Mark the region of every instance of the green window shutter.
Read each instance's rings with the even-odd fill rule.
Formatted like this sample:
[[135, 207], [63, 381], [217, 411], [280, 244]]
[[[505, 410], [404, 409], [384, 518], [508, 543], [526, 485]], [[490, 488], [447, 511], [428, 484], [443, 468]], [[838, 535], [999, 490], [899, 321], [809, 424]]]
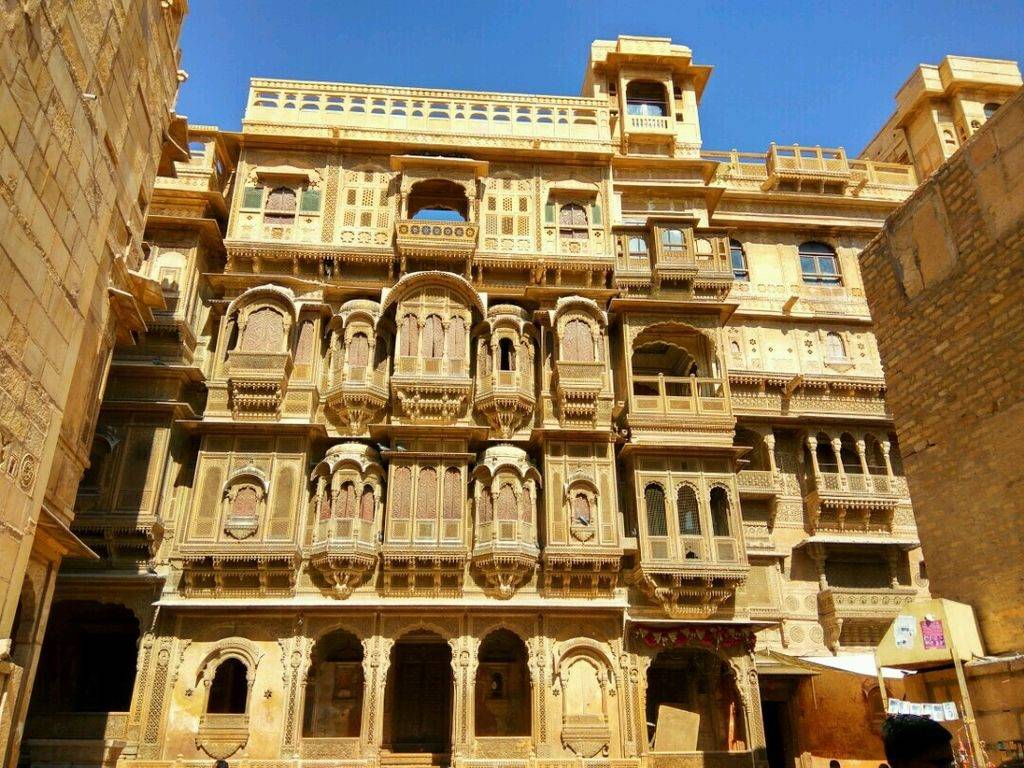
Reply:
[[554, 202], [547, 202], [545, 206], [545, 224], [552, 225], [555, 223], [556, 215], [556, 206]]
[[242, 205], [243, 208], [258, 209], [262, 207], [263, 193], [263, 188], [259, 186], [253, 187], [245, 187]]
[[592, 207], [592, 222], [594, 226], [603, 226], [602, 221], [602, 210], [600, 204], [594, 203]]
[[306, 189], [303, 193], [301, 198], [300, 211], [308, 213], [316, 213], [320, 211], [321, 199], [321, 191], [318, 189]]

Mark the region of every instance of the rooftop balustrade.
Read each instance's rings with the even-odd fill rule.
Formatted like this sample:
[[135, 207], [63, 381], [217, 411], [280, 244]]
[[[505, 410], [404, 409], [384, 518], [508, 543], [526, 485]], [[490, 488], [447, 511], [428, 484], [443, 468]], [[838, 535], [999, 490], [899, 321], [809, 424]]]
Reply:
[[492, 145], [496, 142], [514, 146], [565, 148], [606, 153], [610, 151], [609, 109], [606, 101], [599, 99], [406, 88], [329, 83], [252, 79], [243, 125], [246, 132], [259, 132], [261, 126], [301, 126], [303, 135], [317, 135], [316, 127], [327, 137], [340, 128], [348, 139], [403, 141], [403, 135], [454, 145]]

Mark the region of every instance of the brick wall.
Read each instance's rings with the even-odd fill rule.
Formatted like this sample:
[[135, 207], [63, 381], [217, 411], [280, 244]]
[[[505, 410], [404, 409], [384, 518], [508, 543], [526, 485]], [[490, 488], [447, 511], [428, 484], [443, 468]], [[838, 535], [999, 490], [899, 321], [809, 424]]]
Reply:
[[1023, 92], [1005, 104], [988, 123], [888, 220], [885, 229], [862, 254], [862, 271], [888, 383], [888, 400], [896, 421], [933, 594], [974, 604], [989, 653], [1024, 649], [1024, 481], [1019, 437], [1024, 435], [1024, 135], [1024, 96]]

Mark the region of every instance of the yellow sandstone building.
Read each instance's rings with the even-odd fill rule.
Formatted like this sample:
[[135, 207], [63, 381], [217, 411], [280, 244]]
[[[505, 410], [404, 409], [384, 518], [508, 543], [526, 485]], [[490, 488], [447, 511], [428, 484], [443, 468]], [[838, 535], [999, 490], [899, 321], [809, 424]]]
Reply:
[[[140, 278], [160, 283], [163, 303], [132, 344], [117, 345], [71, 529], [100, 558], [64, 560], [20, 744], [20, 764], [206, 768], [215, 757], [253, 768], [453, 765], [484, 768], [824, 766], [878, 766], [882, 707], [875, 677], [828, 670], [858, 665], [905, 603], [929, 590], [858, 265], [858, 254], [929, 170], [944, 135], [915, 129], [905, 155], [884, 136], [861, 160], [837, 149], [770, 145], [765, 153], [707, 151], [700, 132], [699, 105], [712, 70], [669, 39], [626, 37], [593, 43], [579, 98], [253, 79], [240, 134], [191, 125], [191, 159], [157, 179], [148, 208]], [[1020, 87], [1015, 63], [988, 62], [1001, 76], [952, 56], [943, 63], [972, 80], [973, 92], [953, 90], [971, 120]]]

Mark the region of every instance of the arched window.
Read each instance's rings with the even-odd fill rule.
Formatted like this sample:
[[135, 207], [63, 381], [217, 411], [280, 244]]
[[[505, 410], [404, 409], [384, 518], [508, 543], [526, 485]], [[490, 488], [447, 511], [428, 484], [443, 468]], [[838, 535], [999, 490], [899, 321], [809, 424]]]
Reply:
[[627, 114], [641, 116], [653, 116], [664, 117], [667, 113], [666, 95], [664, 85], [658, 82], [640, 80], [628, 83], [626, 90], [626, 100]]
[[729, 509], [729, 495], [725, 488], [720, 486], [716, 486], [711, 489], [710, 496], [710, 507], [712, 522], [713, 536], [730, 536]]
[[515, 520], [517, 516], [516, 506], [517, 507], [515, 494], [511, 484], [505, 483], [500, 488], [497, 500], [496, 509], [496, 518], [499, 520]]
[[581, 526], [589, 526], [592, 522], [592, 512], [590, 499], [585, 492], [578, 491], [572, 495], [571, 508], [571, 524]]
[[699, 509], [697, 497], [693, 487], [684, 484], [677, 491], [677, 511], [679, 530], [680, 535], [689, 536], [701, 536]]
[[587, 213], [583, 206], [575, 203], [569, 203], [562, 206], [559, 212], [559, 237], [567, 239], [589, 239], [589, 231]]
[[819, 470], [822, 472], [838, 472], [838, 465], [835, 453], [831, 443], [831, 438], [823, 433], [819, 433], [817, 437], [817, 446], [815, 451]]
[[499, 629], [486, 636], [480, 646], [475, 692], [475, 727], [477, 736], [528, 736], [530, 732], [530, 677], [528, 667], [528, 653], [524, 643], [518, 636], [506, 629]]
[[329, 479], [325, 482], [325, 487], [320, 499], [320, 503], [318, 511], [319, 520], [330, 520], [332, 512], [332, 500], [333, 496]]
[[418, 357], [419, 353], [419, 325], [416, 317], [410, 314], [405, 316], [402, 320], [400, 332], [400, 352], [401, 356], [410, 357]]
[[239, 347], [240, 352], [281, 352], [284, 333], [284, 318], [279, 312], [268, 307], [262, 307], [254, 311], [248, 316]]
[[503, 338], [499, 340], [499, 370], [504, 371], [512, 371], [516, 370], [516, 361], [514, 344], [512, 340], [508, 338]]
[[449, 467], [445, 470], [443, 488], [443, 518], [447, 520], [456, 520], [462, 518], [462, 502], [464, 497], [461, 471], [456, 467]]
[[629, 237], [628, 244], [628, 251], [629, 255], [638, 257], [643, 256], [647, 256], [649, 252], [648, 244], [646, 238], [641, 235], [635, 235]]
[[993, 117], [997, 110], [1000, 108], [1001, 104], [992, 102], [994, 103], [986, 103], [983, 108], [983, 112], [986, 119]]
[[217, 668], [210, 686], [206, 713], [217, 714], [245, 714], [247, 707], [248, 688], [247, 679], [248, 670], [243, 662], [235, 658], [226, 658]]
[[730, 239], [730, 256], [732, 271], [736, 280], [743, 281], [749, 281], [749, 275], [747, 259], [743, 246], [738, 240]]
[[522, 522], [527, 523], [532, 523], [534, 516], [534, 504], [532, 491], [528, 484], [523, 487], [521, 498], [521, 509], [520, 513]]
[[647, 513], [647, 522], [648, 534], [652, 536], [666, 536], [668, 532], [665, 505], [665, 496], [663, 488], [655, 483], [650, 483], [645, 488], [644, 494]]
[[461, 186], [449, 180], [434, 179], [418, 182], [412, 185], [408, 195], [408, 210], [410, 218], [419, 220], [436, 221], [468, 221], [469, 204], [465, 189]]
[[447, 354], [449, 359], [458, 360], [464, 359], [466, 352], [466, 328], [465, 321], [460, 317], [455, 317], [450, 320], [446, 337]]
[[800, 260], [803, 282], [807, 284], [828, 285], [838, 285], [842, 284], [836, 252], [831, 246], [825, 243], [812, 241], [801, 244], [798, 250]]
[[259, 495], [255, 487], [248, 485], [243, 485], [235, 490], [230, 506], [229, 514], [231, 518], [256, 518], [259, 501]]
[[863, 474], [863, 470], [855, 442], [852, 436], [844, 433], [841, 437], [841, 443], [840, 456], [844, 471], [848, 474]]
[[884, 454], [882, 447], [878, 439], [873, 435], [869, 434], [865, 440], [866, 457], [868, 466], [869, 473], [873, 475], [886, 475], [888, 471], [886, 465]]
[[577, 318], [568, 321], [564, 327], [564, 337], [562, 341], [561, 358], [567, 362], [593, 362], [595, 359], [593, 334], [590, 326], [585, 320]]
[[361, 367], [367, 365], [369, 358], [369, 344], [367, 335], [361, 332], [353, 335], [349, 343], [348, 362], [350, 367]]
[[411, 508], [412, 470], [409, 466], [396, 467], [394, 474], [394, 488], [392, 494], [392, 499], [394, 510], [389, 509], [388, 513], [399, 519], [406, 519], [410, 516]]
[[375, 506], [376, 502], [374, 490], [372, 486], [368, 484], [364, 486], [360, 499], [360, 517], [363, 521], [372, 522], [375, 515]]
[[825, 359], [829, 361], [844, 361], [848, 358], [845, 344], [841, 336], [833, 331], [826, 334], [825, 343]]
[[426, 467], [420, 469], [417, 486], [416, 519], [431, 519], [435, 516], [437, 500], [437, 472], [432, 468]]
[[444, 356], [444, 330], [442, 321], [440, 316], [432, 314], [428, 316], [424, 325], [422, 343], [422, 348], [424, 357], [431, 358], [440, 358]]
[[347, 481], [340, 486], [337, 507], [337, 518], [344, 520], [350, 520], [356, 517], [357, 508], [356, 489], [354, 483], [350, 481]]
[[296, 192], [292, 189], [285, 187], [279, 187], [272, 190], [267, 197], [264, 209], [263, 223], [282, 226], [294, 224], [296, 211]]
[[478, 511], [477, 509], [478, 520], [481, 524], [486, 523], [490, 523], [493, 519], [493, 505], [492, 496], [489, 488], [484, 487], [481, 490], [478, 503]]

